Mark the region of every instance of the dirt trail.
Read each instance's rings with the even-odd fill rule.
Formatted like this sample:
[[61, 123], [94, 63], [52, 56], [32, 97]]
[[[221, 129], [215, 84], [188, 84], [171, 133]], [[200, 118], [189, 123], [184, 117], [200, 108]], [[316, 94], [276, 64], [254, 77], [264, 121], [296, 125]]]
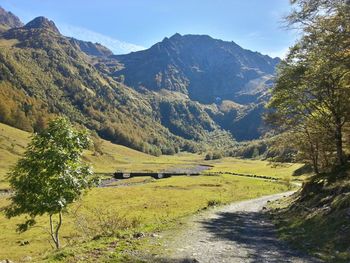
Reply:
[[169, 244], [174, 250], [172, 258], [178, 262], [208, 262], [212, 263], [221, 262], [228, 262], [232, 263], [241, 262], [249, 262], [260, 263], [267, 262], [271, 263], [290, 262], [301, 263], [322, 262], [295, 251], [291, 250], [283, 241], [277, 239], [275, 230], [272, 224], [264, 213], [263, 208], [269, 200], [272, 201], [293, 193], [289, 192], [259, 198], [251, 200], [235, 203], [208, 211], [194, 217], [189, 223], [189, 227], [177, 234]]

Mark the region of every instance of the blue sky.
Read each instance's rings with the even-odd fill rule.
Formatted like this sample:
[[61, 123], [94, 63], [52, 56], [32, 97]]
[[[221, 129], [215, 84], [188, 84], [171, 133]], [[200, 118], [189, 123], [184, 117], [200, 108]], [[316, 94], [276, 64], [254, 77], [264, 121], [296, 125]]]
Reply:
[[116, 53], [125, 53], [149, 47], [155, 43], [160, 41], [165, 37], [169, 37], [175, 33], [186, 34], [206, 34], [216, 38], [235, 42], [245, 48], [273, 56], [282, 56], [294, 42], [297, 34], [283, 29], [282, 17], [288, 13], [290, 9], [289, 0], [122, 0], [0, 0], [1, 6], [19, 16], [23, 22], [27, 22], [37, 16], [45, 16], [54, 21], [63, 34], [85, 40], [102, 43], [110, 48]]

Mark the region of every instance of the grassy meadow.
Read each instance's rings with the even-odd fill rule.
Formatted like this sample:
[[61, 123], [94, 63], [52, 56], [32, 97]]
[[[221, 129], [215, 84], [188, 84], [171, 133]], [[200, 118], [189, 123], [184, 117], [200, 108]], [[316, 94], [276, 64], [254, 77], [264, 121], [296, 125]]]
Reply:
[[[142, 242], [134, 237], [135, 233], [142, 233], [146, 236], [156, 232], [177, 226], [190, 215], [207, 208], [214, 204], [218, 205], [280, 192], [288, 190], [292, 186], [282, 182], [276, 182], [254, 178], [232, 176], [224, 173], [229, 172], [265, 175], [281, 178], [291, 178], [294, 170], [301, 166], [297, 164], [274, 166], [265, 161], [224, 158], [220, 160], [204, 161], [204, 155], [182, 153], [177, 155], [155, 157], [118, 145], [102, 140], [100, 147], [104, 154], [97, 154], [92, 151], [85, 151], [85, 160], [91, 163], [97, 173], [111, 173], [117, 170], [130, 171], [160, 171], [165, 169], [195, 166], [199, 164], [206, 164], [214, 166], [209, 172], [223, 172], [219, 175], [205, 175], [192, 177], [182, 176], [159, 180], [148, 178], [133, 178], [116, 182], [111, 187], [95, 188], [83, 196], [81, 200], [70, 207], [68, 213], [64, 215], [63, 227], [61, 234], [64, 247], [60, 252], [54, 253], [48, 241], [49, 237], [47, 233], [48, 217], [39, 217], [37, 226], [27, 232], [20, 234], [16, 232], [16, 224], [23, 222], [24, 217], [8, 219], [0, 211], [0, 260], [9, 259], [21, 262], [26, 260], [30, 257], [34, 261], [95, 262], [97, 257], [99, 261], [117, 260], [124, 256], [125, 241], [128, 248], [140, 249]], [[7, 189], [9, 186], [5, 176], [8, 170], [22, 154], [30, 137], [28, 133], [0, 124], [0, 188]], [[0, 210], [8, 204], [8, 194], [0, 194]]]
[[240, 174], [254, 175], [261, 176], [266, 176], [273, 177], [279, 179], [295, 179], [298, 177], [293, 177], [293, 172], [304, 165], [297, 163], [272, 163], [268, 161], [247, 159], [227, 158], [221, 159], [209, 162], [213, 167], [209, 172], [230, 172]]

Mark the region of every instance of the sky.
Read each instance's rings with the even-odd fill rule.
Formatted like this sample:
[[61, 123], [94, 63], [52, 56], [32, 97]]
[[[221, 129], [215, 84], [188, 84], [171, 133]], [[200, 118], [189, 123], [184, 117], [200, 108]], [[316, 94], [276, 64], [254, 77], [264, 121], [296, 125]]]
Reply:
[[160, 41], [165, 37], [169, 37], [176, 33], [185, 34], [205, 34], [215, 38], [235, 42], [244, 48], [263, 53], [275, 57], [283, 57], [297, 38], [296, 33], [286, 30], [283, 23], [283, 18], [290, 10], [289, 0], [0, 0], [0, 6], [15, 14], [25, 23], [38, 16], [44, 16], [54, 21], [62, 34], [83, 40], [101, 43], [109, 48], [116, 54], [122, 54], [147, 48]]

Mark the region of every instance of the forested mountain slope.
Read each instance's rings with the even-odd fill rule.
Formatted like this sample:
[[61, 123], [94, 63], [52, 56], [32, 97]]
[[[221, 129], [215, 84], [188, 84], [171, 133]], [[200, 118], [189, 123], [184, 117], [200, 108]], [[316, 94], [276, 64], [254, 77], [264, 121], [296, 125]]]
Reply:
[[96, 131], [100, 136], [136, 149], [159, 154], [161, 150], [166, 151], [167, 147], [173, 149], [184, 145], [184, 140], [171, 134], [157, 119], [149, 101], [142, 98], [138, 93], [102, 74], [89, 63], [89, 57], [68, 39], [61, 35], [53, 23], [44, 18], [37, 18], [23, 27], [10, 29], [1, 35], [0, 46], [0, 81], [1, 121], [26, 130], [39, 129], [45, 120], [52, 115], [64, 114], [73, 121]]

